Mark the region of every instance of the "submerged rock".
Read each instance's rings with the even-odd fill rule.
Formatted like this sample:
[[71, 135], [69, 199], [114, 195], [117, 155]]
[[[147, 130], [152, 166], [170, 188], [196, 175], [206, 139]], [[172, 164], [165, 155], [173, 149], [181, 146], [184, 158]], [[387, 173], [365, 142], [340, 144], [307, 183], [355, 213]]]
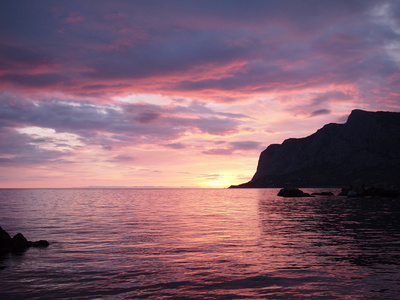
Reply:
[[287, 197], [313, 197], [313, 196], [307, 193], [305, 193], [297, 188], [284, 188], [279, 191], [278, 196]]

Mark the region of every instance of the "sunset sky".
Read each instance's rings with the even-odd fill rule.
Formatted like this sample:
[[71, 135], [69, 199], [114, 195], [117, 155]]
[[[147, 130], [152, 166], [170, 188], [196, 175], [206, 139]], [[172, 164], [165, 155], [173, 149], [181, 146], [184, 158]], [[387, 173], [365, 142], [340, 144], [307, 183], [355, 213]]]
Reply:
[[400, 1], [326, 1], [322, 0], [310, 1], [160, 1], [4, 1], [0, 5], [0, 188], [113, 186], [226, 187], [248, 181], [254, 174], [260, 152], [272, 143], [280, 143], [289, 137], [303, 137], [311, 134], [328, 122], [344, 123], [352, 109], [400, 111]]

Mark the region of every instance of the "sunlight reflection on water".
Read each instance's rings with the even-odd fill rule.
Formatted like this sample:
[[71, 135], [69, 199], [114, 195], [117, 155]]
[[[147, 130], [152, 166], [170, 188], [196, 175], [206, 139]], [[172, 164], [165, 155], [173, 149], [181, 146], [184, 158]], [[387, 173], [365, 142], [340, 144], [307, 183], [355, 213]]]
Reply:
[[35, 190], [0, 190], [0, 225], [12, 235], [21, 232], [30, 240], [48, 239], [52, 246], [46, 249], [30, 249], [22, 256], [7, 255], [0, 263], [5, 268], [0, 271], [0, 298], [20, 297], [43, 298], [91, 298], [113, 296], [132, 298], [215, 299], [262, 298], [305, 298], [394, 299], [400, 292], [399, 258], [398, 249], [400, 238], [399, 199], [350, 199], [338, 197], [322, 197], [293, 199], [277, 197], [277, 189], [220, 190], [216, 189], [154, 189], [150, 190], [102, 189], [41, 189]]

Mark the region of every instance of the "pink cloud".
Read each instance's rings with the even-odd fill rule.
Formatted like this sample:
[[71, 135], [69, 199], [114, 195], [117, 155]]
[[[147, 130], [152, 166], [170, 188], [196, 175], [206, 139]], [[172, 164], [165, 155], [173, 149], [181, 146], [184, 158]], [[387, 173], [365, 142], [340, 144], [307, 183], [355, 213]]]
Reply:
[[64, 18], [63, 21], [65, 23], [76, 23], [83, 22], [83, 16], [78, 12], [70, 12], [68, 17]]
[[[67, 165], [73, 170], [90, 178], [97, 174], [101, 164], [123, 168], [131, 163], [144, 164], [141, 170], [159, 170], [158, 165], [170, 165], [177, 168], [198, 170], [192, 177], [202, 174], [219, 174], [237, 162], [241, 167], [249, 164], [245, 157], [254, 156], [255, 162], [262, 145], [287, 137], [310, 133], [325, 123], [338, 120], [355, 107], [374, 110], [400, 110], [400, 87], [398, 47], [398, 3], [394, 1], [289, 1], [281, 2], [257, 1], [244, 5], [242, 1], [156, 1], [115, 1], [111, 6], [102, 1], [26, 2], [24, 9], [12, 1], [0, 9], [0, 36], [0, 132], [3, 138], [0, 144], [0, 158], [9, 168], [40, 164], [44, 166]], [[38, 137], [17, 130], [32, 127], [53, 130], [53, 135]], [[56, 138], [61, 134], [73, 135], [80, 147], [68, 140], [62, 142]], [[83, 167], [96, 169], [88, 175], [73, 162], [81, 162]], [[31, 179], [50, 175], [31, 173]], [[149, 100], [147, 95], [160, 95], [156, 100]], [[134, 177], [138, 170], [124, 170]], [[131, 98], [131, 94], [143, 96], [143, 100]], [[250, 169], [243, 176], [252, 176]], [[101, 158], [98, 165], [93, 157]], [[171, 167], [162, 172], [173, 172]], [[202, 170], [203, 166], [213, 170]]]

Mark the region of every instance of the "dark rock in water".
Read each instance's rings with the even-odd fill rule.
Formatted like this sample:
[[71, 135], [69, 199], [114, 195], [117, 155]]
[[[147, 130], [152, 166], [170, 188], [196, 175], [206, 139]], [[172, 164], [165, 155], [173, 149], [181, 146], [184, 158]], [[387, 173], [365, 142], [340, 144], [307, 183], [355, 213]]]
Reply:
[[45, 240], [41, 240], [34, 242], [30, 245], [33, 247], [40, 247], [42, 248], [47, 247], [49, 246], [49, 242]]
[[351, 190], [355, 192], [356, 194], [360, 196], [364, 195], [366, 191], [365, 186], [365, 184], [363, 180], [359, 178], [360, 179], [355, 180], [352, 185]]
[[6, 254], [10, 251], [11, 243], [12, 240], [8, 233], [0, 227], [0, 255]]
[[370, 187], [372, 188], [368, 188], [365, 193], [365, 196], [370, 196], [389, 197], [400, 197], [400, 190], [396, 188], [380, 188]]
[[287, 197], [312, 197], [310, 194], [306, 193], [305, 193], [297, 188], [284, 188], [279, 191], [278, 196]]
[[366, 192], [365, 185], [363, 180], [359, 178], [352, 183], [350, 187], [344, 187], [339, 195], [339, 196], [343, 196], [354, 197], [363, 196]]
[[331, 192], [315, 192], [311, 194], [311, 195], [315, 196], [313, 195], [328, 196], [333, 196], [335, 195]]
[[400, 189], [395, 186], [390, 186], [389, 188], [387, 184], [375, 184], [367, 188], [362, 180], [358, 179], [349, 187], [344, 187], [339, 195], [339, 196], [358, 197], [372, 196], [383, 197], [400, 197]]
[[15, 253], [17, 254], [23, 252], [29, 248], [32, 247], [47, 247], [49, 246], [49, 242], [45, 240], [42, 240], [34, 242], [29, 241], [20, 233], [16, 234], [12, 239], [10, 236], [7, 232], [0, 227], [0, 255], [5, 255], [11, 252], [11, 253]]
[[20, 233], [18, 233], [12, 238], [11, 247], [11, 251], [14, 252], [20, 252], [24, 251], [30, 247], [31, 243]]
[[355, 197], [359, 196], [354, 190], [350, 190], [347, 194], [348, 197]]
[[310, 136], [297, 139], [293, 138], [285, 140], [282, 144], [272, 144], [260, 154], [257, 170], [251, 181], [234, 187], [245, 188], [263, 188], [291, 186], [314, 187], [341, 187], [353, 182], [359, 178], [370, 185], [376, 182], [384, 182], [389, 185], [400, 186], [400, 113], [394, 112], [370, 112], [359, 110], [353, 110], [345, 124], [328, 124]]
[[3, 230], [1, 226], [0, 227], [0, 242], [4, 242], [6, 241], [10, 242], [11, 240], [11, 238], [9, 234], [4, 230]]
[[347, 195], [350, 190], [350, 188], [348, 187], [344, 187], [341, 189], [341, 193], [338, 194], [338, 196], [347, 196]]

